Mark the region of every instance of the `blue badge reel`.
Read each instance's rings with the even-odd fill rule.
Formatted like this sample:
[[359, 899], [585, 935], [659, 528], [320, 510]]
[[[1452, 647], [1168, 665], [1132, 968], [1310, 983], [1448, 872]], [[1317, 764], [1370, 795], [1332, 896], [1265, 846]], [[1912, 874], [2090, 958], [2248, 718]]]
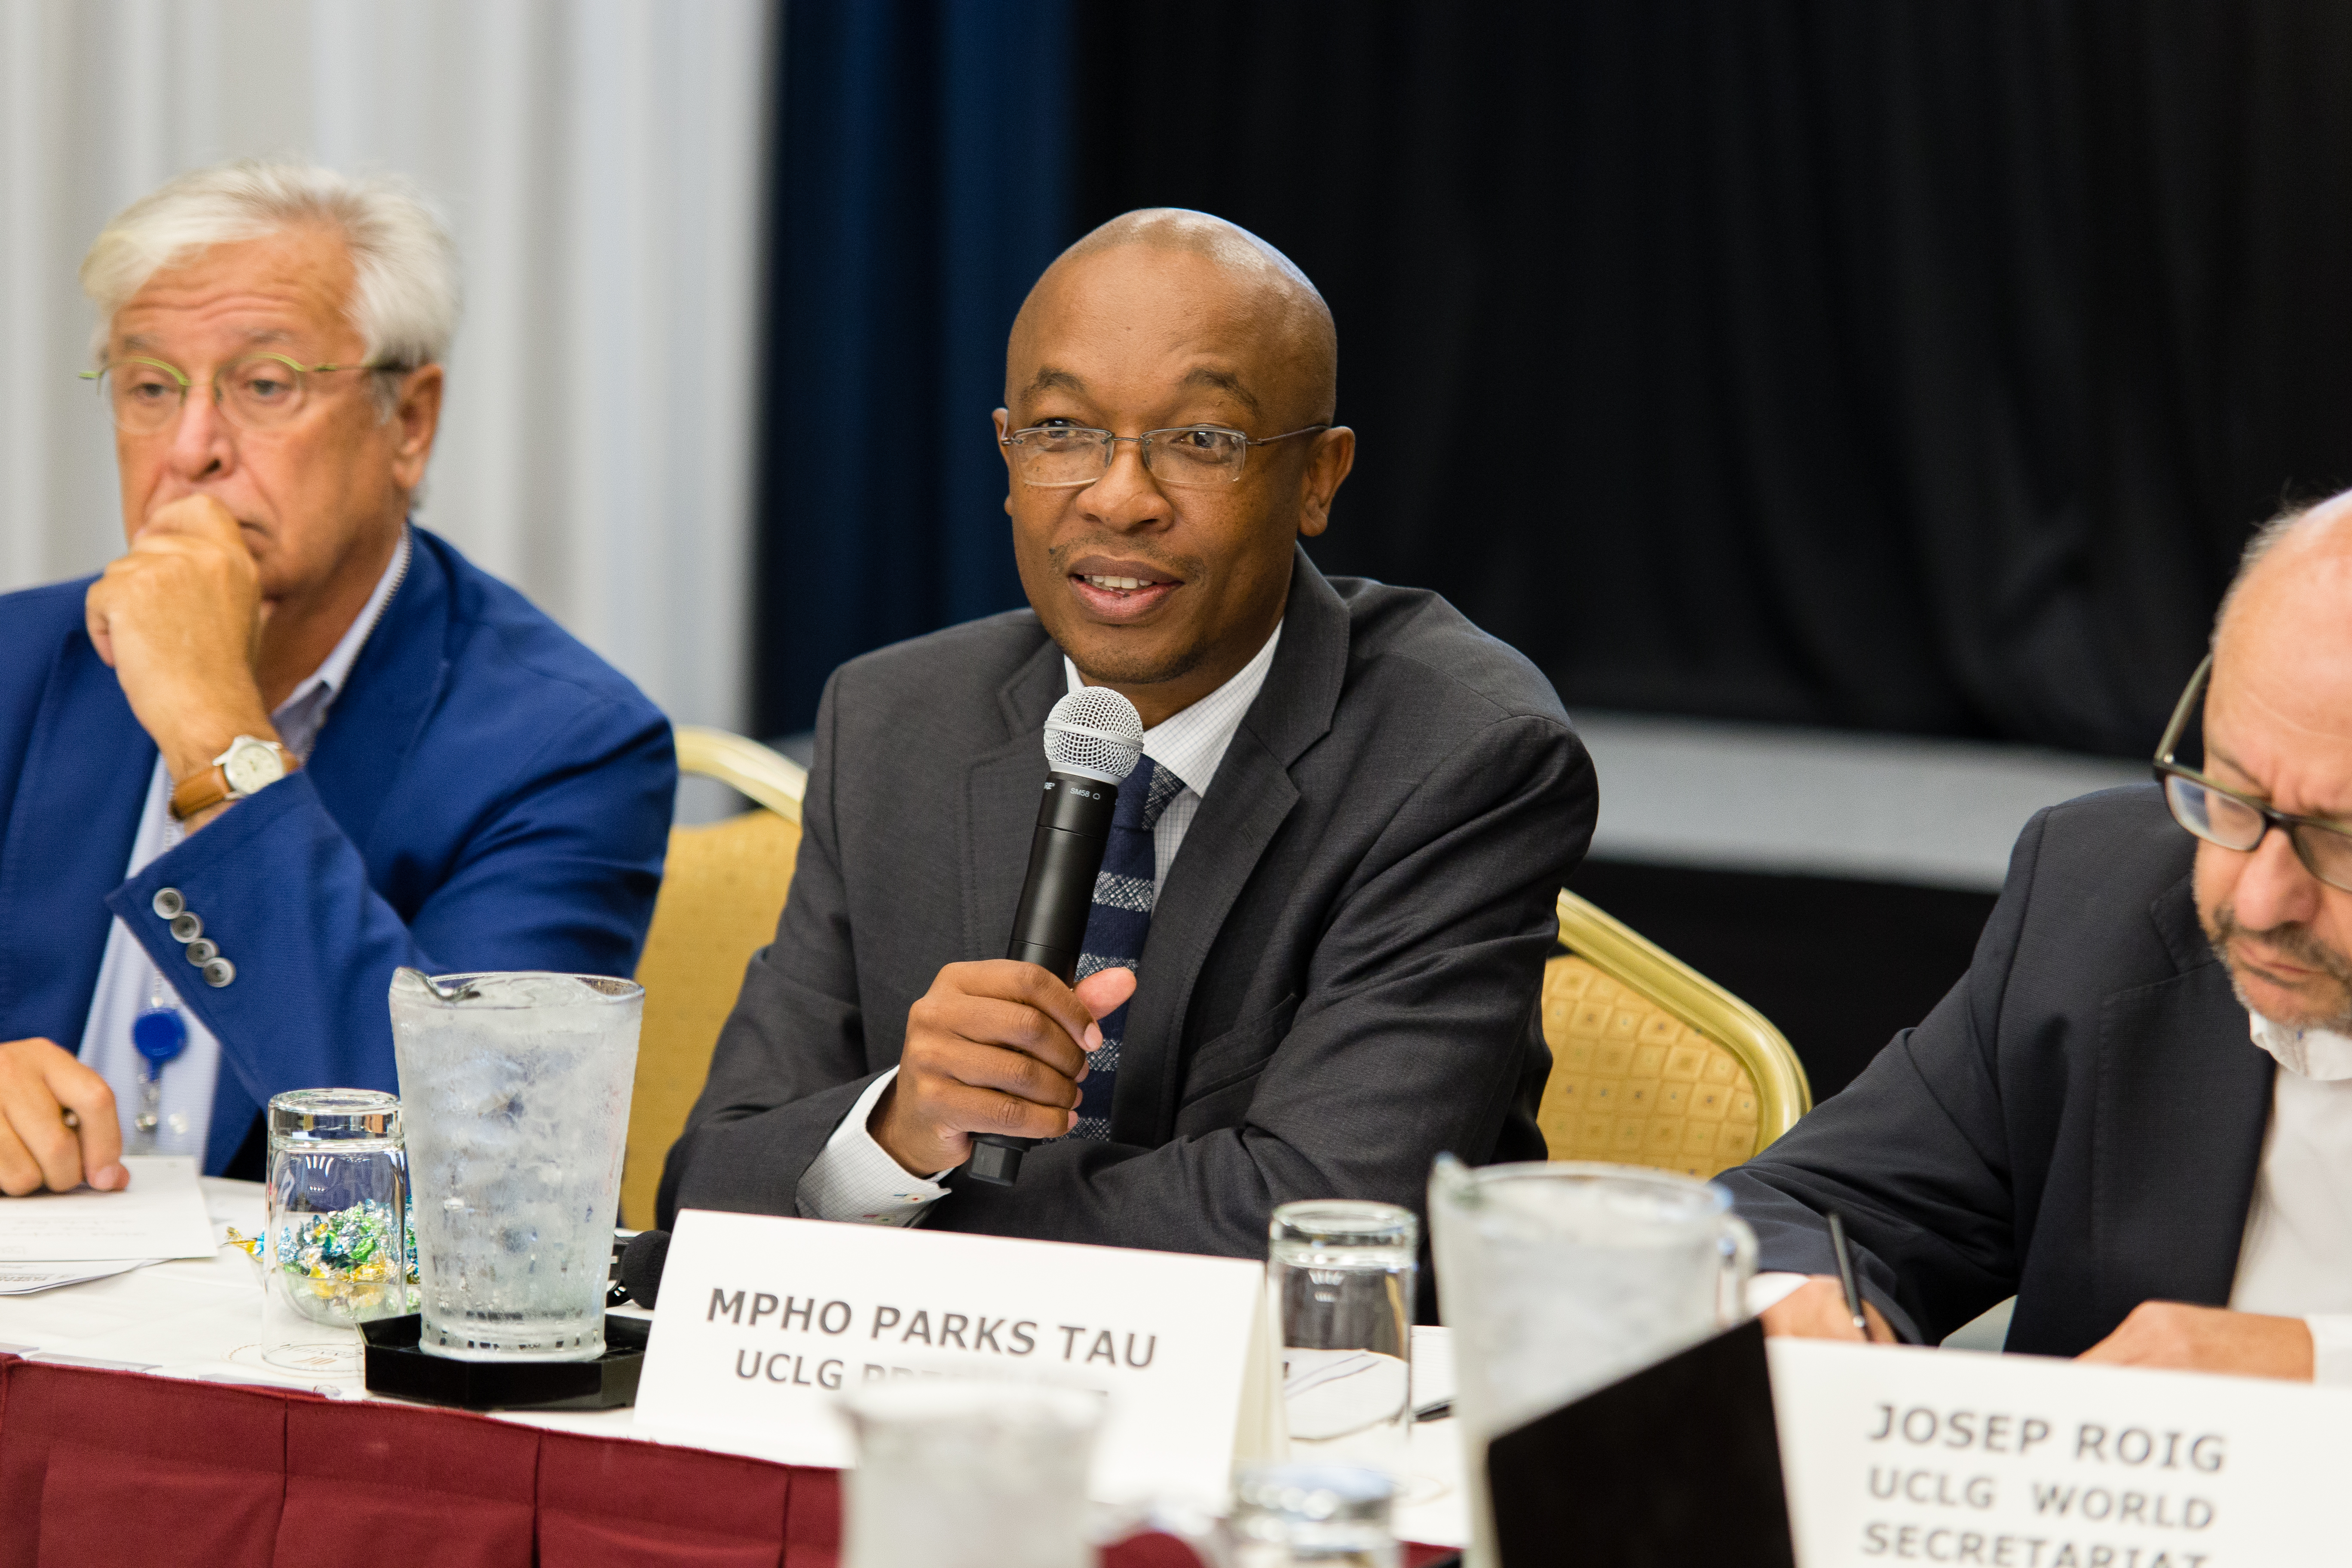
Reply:
[[134, 1047], [150, 1066], [151, 1077], [184, 1052], [189, 1039], [187, 1027], [177, 1008], [165, 1006], [142, 1012], [133, 1022], [131, 1032]]

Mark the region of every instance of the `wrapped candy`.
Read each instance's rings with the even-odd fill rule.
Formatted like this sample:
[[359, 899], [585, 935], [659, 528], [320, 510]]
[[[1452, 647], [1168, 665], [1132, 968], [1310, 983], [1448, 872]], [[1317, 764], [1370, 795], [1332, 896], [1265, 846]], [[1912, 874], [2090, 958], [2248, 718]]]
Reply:
[[405, 1215], [396, 1221], [387, 1204], [371, 1199], [341, 1210], [290, 1215], [278, 1229], [276, 1250], [278, 1274], [288, 1297], [303, 1314], [321, 1323], [348, 1324], [410, 1310], [414, 1303], [414, 1264], [401, 1268], [401, 1259], [414, 1259], [413, 1242], [403, 1247]]

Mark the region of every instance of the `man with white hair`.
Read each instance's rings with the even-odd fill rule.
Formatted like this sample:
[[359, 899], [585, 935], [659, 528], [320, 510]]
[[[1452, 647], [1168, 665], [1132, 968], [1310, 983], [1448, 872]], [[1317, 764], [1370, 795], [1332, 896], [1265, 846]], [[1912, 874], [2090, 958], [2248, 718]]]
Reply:
[[425, 205], [404, 185], [294, 165], [241, 162], [181, 176], [122, 211], [96, 239], [80, 273], [99, 316], [93, 378], [114, 421], [126, 551], [98, 577], [0, 596], [0, 1194], [125, 1184], [122, 1152], [193, 1154], [206, 1171], [259, 1174], [263, 1108], [273, 1093], [307, 1087], [395, 1088], [385, 995], [394, 967], [631, 973], [656, 893], [676, 773], [667, 722], [634, 687], [521, 598], [407, 519], [435, 439], [459, 298], [453, 246]]
[[[1969, 972], [1918, 1027], [1901, 1033], [1853, 1084], [1725, 1181], [1790, 1293], [1765, 1312], [1768, 1331], [1859, 1339], [1832, 1270], [1825, 1216], [1838, 1211], [1855, 1247], [1874, 1337], [1935, 1341], [2013, 1294], [2008, 1349], [2111, 1362], [2352, 1384], [2352, 492], [2279, 520], [2256, 535], [2217, 619], [2210, 659], [2192, 677], [2157, 752], [2155, 784], [2091, 795], [2040, 813], [2025, 830]], [[2201, 691], [2202, 737], [2189, 733]]]

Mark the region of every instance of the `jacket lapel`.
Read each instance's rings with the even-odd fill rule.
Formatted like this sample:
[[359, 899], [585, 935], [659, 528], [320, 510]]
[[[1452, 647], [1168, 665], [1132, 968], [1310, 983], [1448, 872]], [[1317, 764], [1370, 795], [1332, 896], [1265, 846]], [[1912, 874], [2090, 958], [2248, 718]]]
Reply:
[[122, 882], [154, 767], [156, 749], [132, 713], [114, 673], [100, 658], [86, 632], [78, 626], [63, 638], [46, 682], [0, 859], [0, 1037], [42, 1034], [70, 1051], [79, 1049], [111, 919], [102, 899]]
[[1121, 1051], [1110, 1134], [1112, 1142], [1157, 1146], [1172, 1136], [1184, 1063], [1181, 1047], [1188, 1006], [1203, 964], [1236, 900], [1299, 796], [1286, 769], [1328, 730], [1345, 679], [1350, 628], [1347, 608], [1301, 550], [1297, 549], [1281, 641], [1264, 686], [1237, 730], [1157, 898]]
[[1060, 648], [1041, 636], [1040, 647], [999, 689], [998, 703], [1007, 739], [970, 763], [965, 775], [962, 858], [964, 901], [962, 950], [968, 961], [1003, 957], [1024, 881], [1046, 767], [1043, 747], [1043, 723], [1066, 689]]
[[[453, 574], [439, 540], [423, 529], [413, 529], [410, 565], [361, 651], [306, 763], [323, 805], [362, 855], [393, 783], [418, 738], [448, 676], [447, 626], [452, 612]], [[370, 880], [381, 884], [381, 868], [370, 863]]]
[[2103, 1006], [2092, 1155], [2092, 1235], [2098, 1321], [2115, 1323], [2149, 1298], [2226, 1305], [2233, 1282], [2271, 1107], [2274, 1062], [2250, 1039], [2245, 1010], [2232, 994], [2226, 967], [2210, 954], [2198, 931], [2189, 880], [2185, 879], [2158, 900], [2151, 913], [2184, 972], [2164, 982], [2116, 994]]

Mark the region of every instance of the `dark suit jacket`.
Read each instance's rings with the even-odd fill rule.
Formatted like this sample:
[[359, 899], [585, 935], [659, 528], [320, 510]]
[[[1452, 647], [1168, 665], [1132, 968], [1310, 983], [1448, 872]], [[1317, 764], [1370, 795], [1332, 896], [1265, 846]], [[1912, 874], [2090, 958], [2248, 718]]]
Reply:
[[[1592, 769], [1548, 683], [1528, 662], [1430, 593], [1321, 576], [1299, 552], [1273, 668], [1234, 738], [1158, 898], [1123, 1042], [1109, 1142], [1061, 1141], [1033, 1148], [1013, 1189], [961, 1182], [927, 1221], [937, 1227], [1239, 1256], [1262, 1255], [1270, 1208], [1293, 1198], [1346, 1195], [1421, 1206], [1432, 1158], [1446, 1149], [1475, 1162], [1544, 1155], [1532, 1114], [1549, 1065], [1536, 1003], [1559, 886], [1587, 846], [1596, 810]], [[800, 859], [774, 944], [754, 956], [703, 1092], [664, 1172], [662, 1223], [682, 1206], [792, 1215], [800, 1177], [866, 1084], [898, 1060], [909, 1007], [947, 963], [1003, 956], [1045, 773], [1041, 727], [1066, 687], [1061, 654], [1027, 610], [975, 622], [864, 657], [835, 672], [821, 705]]]
[[2273, 1060], [2250, 1041], [2247, 1015], [2201, 933], [2190, 890], [2194, 840], [2173, 822], [2151, 784], [2095, 794], [2037, 814], [2020, 837], [2003, 891], [1966, 976], [1919, 1026], [1900, 1033], [1861, 1077], [1753, 1161], [1722, 1177], [1761, 1240], [1763, 1268], [1833, 1272], [1821, 1211], [1834, 1205], [1847, 1216], [1873, 1297], [1907, 1338], [1937, 1340], [2014, 1292], [2010, 1349], [2069, 1356], [2089, 1348], [2147, 1299], [2227, 1304], [2271, 1104]]
[[[126, 882], [123, 876], [158, 753], [84, 630], [85, 580], [0, 595], [0, 1040], [38, 1036], [79, 1048], [112, 918], [119, 915], [223, 1049], [205, 1157], [214, 1173], [232, 1160], [270, 1094], [307, 1087], [396, 1088], [386, 996], [394, 968], [553, 970], [631, 974], [657, 890], [677, 776], [667, 721], [632, 685], [521, 597], [419, 528], [406, 574], [363, 646], [305, 767], [233, 808]], [[177, 888], [236, 973], [225, 988], [198, 983], [151, 900], [165, 886]]]

